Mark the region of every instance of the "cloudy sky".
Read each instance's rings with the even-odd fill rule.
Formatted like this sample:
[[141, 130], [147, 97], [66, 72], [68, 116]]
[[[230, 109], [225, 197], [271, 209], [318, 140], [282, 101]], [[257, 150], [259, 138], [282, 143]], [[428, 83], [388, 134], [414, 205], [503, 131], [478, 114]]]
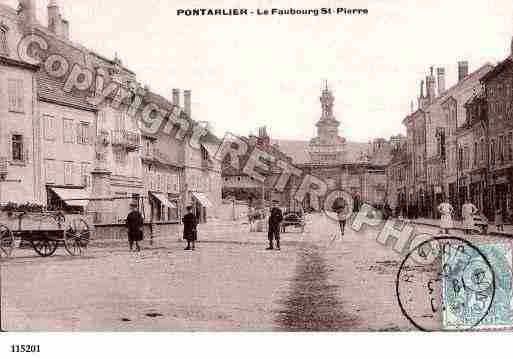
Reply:
[[[430, 66], [446, 67], [448, 87], [456, 81], [458, 60], [468, 60], [472, 71], [486, 62], [496, 63], [507, 56], [513, 34], [513, 2], [509, 0], [470, 1], [442, 0], [419, 1], [399, 0], [322, 1], [304, 0], [247, 0], [243, 1], [203, 0], [59, 0], [64, 15], [70, 22], [71, 38], [107, 56], [118, 52], [125, 65], [137, 72], [140, 81], [151, 86], [152, 90], [171, 97], [172, 88], [192, 89], [193, 93], [193, 118], [211, 121], [218, 135], [228, 130], [245, 135], [261, 125], [267, 125], [273, 137], [285, 139], [310, 139], [315, 133], [314, 125], [320, 115], [319, 95], [322, 79], [327, 79], [336, 96], [335, 112], [342, 125], [341, 134], [350, 140], [365, 141], [378, 136], [388, 137], [403, 131], [401, 123], [418, 93], [419, 82], [426, 74]], [[369, 8], [368, 16], [206, 17], [177, 17], [176, 10], [182, 8], [206, 7], [211, 8], [304, 8], [327, 7]], [[46, 24], [46, 0], [36, 0], [39, 7], [39, 20]], [[16, 6], [17, 0], [0, 0]]]

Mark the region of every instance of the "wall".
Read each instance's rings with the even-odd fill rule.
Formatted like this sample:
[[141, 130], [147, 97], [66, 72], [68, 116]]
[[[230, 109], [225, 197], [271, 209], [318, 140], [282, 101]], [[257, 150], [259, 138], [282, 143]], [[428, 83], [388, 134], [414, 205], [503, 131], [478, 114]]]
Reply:
[[[96, 123], [96, 113], [39, 101], [42, 132], [42, 142], [43, 186], [47, 184], [63, 186], [83, 186], [87, 190], [91, 190], [91, 172], [93, 168], [95, 157]], [[73, 163], [72, 181], [65, 181], [64, 162]], [[85, 141], [78, 128], [81, 123], [87, 124], [89, 129], [88, 136]], [[46, 204], [46, 194], [43, 187], [44, 196]], [[87, 175], [87, 181], [82, 177]], [[71, 125], [71, 129], [67, 126]]]

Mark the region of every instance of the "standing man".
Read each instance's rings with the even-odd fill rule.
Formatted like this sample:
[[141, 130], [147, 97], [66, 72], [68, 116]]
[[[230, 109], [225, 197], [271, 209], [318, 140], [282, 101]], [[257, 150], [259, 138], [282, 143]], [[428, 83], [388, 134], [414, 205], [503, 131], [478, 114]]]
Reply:
[[337, 218], [338, 220], [341, 233], [341, 238], [342, 240], [345, 234], [346, 220], [346, 206], [345, 201], [336, 201], [334, 204], [332, 209], [337, 213]]
[[139, 242], [143, 240], [143, 232], [142, 227], [144, 223], [144, 220], [140, 212], [139, 212], [137, 203], [131, 203], [130, 206], [131, 211], [128, 215], [126, 219], [126, 224], [128, 232], [128, 238], [130, 250], [132, 252], [134, 243], [135, 243], [136, 251], [140, 253], [141, 249], [139, 243]]
[[187, 246], [184, 250], [195, 250], [195, 243], [197, 239], [197, 226], [198, 222], [196, 217], [192, 211], [193, 207], [191, 206], [186, 206], [187, 214], [183, 217], [182, 221], [184, 225], [183, 237], [187, 242]]
[[468, 199], [462, 207], [462, 216], [464, 223], [464, 232], [467, 234], [471, 234], [471, 233], [474, 228], [475, 223], [474, 222], [474, 215], [478, 213], [478, 210], [476, 206], [472, 204]]
[[278, 206], [277, 202], [273, 201], [273, 206], [270, 215], [268, 224], [269, 224], [268, 234], [269, 246], [267, 250], [274, 250], [273, 239], [276, 239], [277, 250], [280, 250], [280, 231], [281, 223], [283, 219], [283, 214], [281, 210]]

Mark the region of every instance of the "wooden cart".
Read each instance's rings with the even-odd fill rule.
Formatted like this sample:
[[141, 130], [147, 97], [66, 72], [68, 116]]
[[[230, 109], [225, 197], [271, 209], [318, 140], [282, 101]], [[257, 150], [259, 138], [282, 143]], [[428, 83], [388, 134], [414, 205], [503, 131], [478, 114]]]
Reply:
[[0, 212], [0, 258], [6, 258], [10, 257], [15, 247], [15, 243], [24, 243], [30, 245], [39, 256], [44, 257], [49, 257], [55, 253], [59, 245], [63, 245], [66, 251], [72, 256], [81, 256], [85, 254], [88, 245], [91, 238], [91, 232], [88, 224], [82, 215], [63, 214], [62, 212], [43, 212], [39, 213], [25, 212]]

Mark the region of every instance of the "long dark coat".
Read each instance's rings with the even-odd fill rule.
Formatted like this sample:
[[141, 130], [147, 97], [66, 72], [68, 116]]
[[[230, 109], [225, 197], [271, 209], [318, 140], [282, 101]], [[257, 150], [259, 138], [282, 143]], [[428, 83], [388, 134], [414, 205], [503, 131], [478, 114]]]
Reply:
[[188, 241], [196, 241], [197, 239], [197, 221], [196, 216], [192, 213], [188, 213], [183, 217], [182, 221], [184, 225], [184, 229], [183, 238]]
[[283, 214], [280, 208], [272, 208], [268, 223], [269, 225], [269, 230], [272, 231], [279, 231], [280, 225], [280, 224], [283, 220]]
[[128, 237], [129, 241], [134, 242], [143, 241], [143, 232], [142, 227], [144, 223], [144, 219], [139, 211], [136, 210], [129, 213], [126, 220], [126, 224], [128, 231]]

